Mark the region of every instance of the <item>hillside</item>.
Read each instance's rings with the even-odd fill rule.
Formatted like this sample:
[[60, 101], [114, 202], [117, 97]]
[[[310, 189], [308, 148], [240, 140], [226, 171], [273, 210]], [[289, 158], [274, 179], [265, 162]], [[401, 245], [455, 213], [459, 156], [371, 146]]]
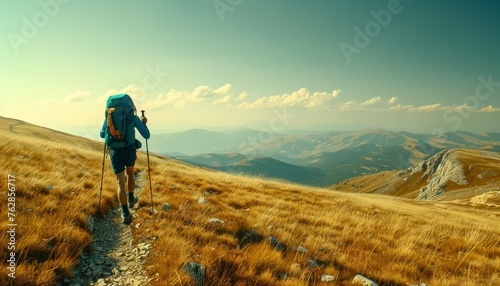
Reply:
[[[188, 165], [162, 156], [151, 155], [151, 164], [155, 213], [151, 214], [148, 188], [140, 193], [139, 208], [135, 213], [131, 231], [134, 241], [116, 243], [130, 243], [133, 247], [146, 243], [151, 247], [140, 262], [151, 279], [150, 285], [189, 285], [192, 280], [183, 269], [187, 262], [201, 263], [206, 269], [207, 285], [326, 285], [321, 280], [327, 275], [334, 278], [334, 285], [351, 285], [354, 275], [361, 274], [382, 285], [403, 285], [423, 283], [430, 285], [499, 285], [500, 231], [498, 201], [487, 201], [496, 207], [480, 207], [444, 202], [395, 199], [373, 194], [351, 194], [260, 179], [226, 174]], [[94, 235], [88, 231], [87, 216], [97, 214], [97, 199], [102, 163], [102, 143], [66, 134], [15, 120], [0, 117], [0, 149], [3, 159], [1, 170], [5, 179], [0, 181], [1, 190], [8, 190], [7, 176], [15, 176], [16, 210], [16, 279], [11, 280], [6, 262], [10, 254], [6, 246], [9, 240], [7, 223], [1, 223], [0, 285], [52, 285], [74, 275], [73, 271], [83, 253], [101, 251], [91, 246]], [[115, 183], [107, 158], [104, 178], [102, 214], [115, 209]], [[103, 269], [84, 277], [98, 284], [113, 278], [111, 270]], [[136, 168], [140, 176], [148, 176], [145, 154], [140, 151]], [[0, 205], [1, 213], [7, 218], [7, 203]], [[124, 268], [120, 272], [126, 276], [129, 270]], [[474, 168], [480, 168], [482, 161], [478, 161]], [[7, 191], [3, 191], [5, 201]]]
[[273, 179], [280, 179], [295, 183], [311, 185], [317, 185], [325, 179], [325, 175], [321, 169], [312, 167], [301, 166], [290, 164], [268, 157], [260, 157], [256, 158], [251, 158], [239, 161], [226, 166], [210, 167], [213, 169], [230, 173], [241, 174]]
[[331, 187], [335, 190], [359, 193], [373, 193], [390, 195], [422, 200], [443, 200], [461, 203], [477, 201], [480, 196], [490, 198], [483, 202], [500, 200], [500, 154], [495, 152], [469, 149], [451, 149], [442, 151], [416, 166], [400, 171], [385, 172], [366, 176], [359, 176], [339, 183]]

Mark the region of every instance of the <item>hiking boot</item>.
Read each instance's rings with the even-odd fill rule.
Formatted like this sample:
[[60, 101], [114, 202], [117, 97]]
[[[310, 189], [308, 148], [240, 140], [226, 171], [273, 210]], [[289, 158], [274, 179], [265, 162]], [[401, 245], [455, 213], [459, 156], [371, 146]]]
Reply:
[[130, 200], [130, 197], [128, 201], [129, 207], [129, 208], [133, 208], [138, 201], [138, 197], [135, 197], [134, 195], [133, 200]]
[[122, 212], [121, 217], [123, 221], [123, 224], [128, 225], [130, 225], [132, 220], [132, 216], [129, 211], [129, 213], [125, 215], [125, 213], [124, 215]]

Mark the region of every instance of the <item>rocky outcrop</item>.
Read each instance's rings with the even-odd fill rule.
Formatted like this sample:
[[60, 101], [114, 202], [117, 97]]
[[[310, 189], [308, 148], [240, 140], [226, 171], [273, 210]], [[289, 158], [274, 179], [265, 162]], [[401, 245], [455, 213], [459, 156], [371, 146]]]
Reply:
[[427, 178], [428, 184], [422, 187], [419, 192], [417, 199], [422, 200], [431, 200], [443, 194], [446, 188], [446, 186], [449, 182], [453, 182], [459, 185], [467, 185], [468, 181], [464, 175], [462, 163], [457, 158], [456, 154], [457, 150], [452, 149], [450, 150], [445, 150], [440, 152], [428, 160], [419, 164], [418, 166], [412, 168], [412, 174], [419, 173], [423, 173], [423, 178]]

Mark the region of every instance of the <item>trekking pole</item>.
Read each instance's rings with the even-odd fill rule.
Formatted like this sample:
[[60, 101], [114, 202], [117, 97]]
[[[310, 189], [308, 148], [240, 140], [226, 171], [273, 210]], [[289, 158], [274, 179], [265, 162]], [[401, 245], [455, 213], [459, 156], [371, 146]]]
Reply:
[[103, 156], [102, 167], [101, 178], [99, 194], [98, 212], [98, 216], [100, 217], [101, 212], [100, 214], [101, 196], [103, 183], [104, 167], [105, 163], [106, 151], [107, 145], [105, 141], [104, 145]]
[[[153, 199], [152, 190], [151, 173], [149, 156], [148, 143], [148, 139], [146, 139], [146, 146], [147, 156], [148, 170], [150, 187], [150, 191], [151, 207], [151, 214], [154, 214]], [[145, 117], [145, 110], [141, 110], [142, 116], [143, 117]]]

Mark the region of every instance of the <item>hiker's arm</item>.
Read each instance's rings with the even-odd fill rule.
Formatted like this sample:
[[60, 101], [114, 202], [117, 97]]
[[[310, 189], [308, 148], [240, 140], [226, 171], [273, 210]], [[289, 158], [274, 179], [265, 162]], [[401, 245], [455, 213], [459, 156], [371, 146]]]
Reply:
[[142, 122], [138, 116], [136, 116], [135, 119], [135, 125], [139, 132], [145, 139], [149, 139], [150, 137], [150, 133], [146, 125]]
[[103, 138], [105, 138], [105, 129], [106, 131], [107, 120], [105, 119], [102, 126], [100, 133], [100, 137]]

